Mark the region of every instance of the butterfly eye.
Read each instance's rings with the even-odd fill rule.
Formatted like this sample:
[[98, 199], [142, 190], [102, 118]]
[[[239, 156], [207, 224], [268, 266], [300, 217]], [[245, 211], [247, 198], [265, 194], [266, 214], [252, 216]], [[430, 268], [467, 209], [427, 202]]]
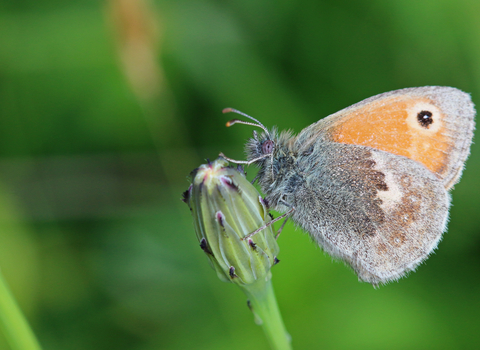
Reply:
[[271, 140], [266, 140], [262, 145], [262, 150], [263, 154], [271, 154], [273, 152], [274, 148], [274, 142]]

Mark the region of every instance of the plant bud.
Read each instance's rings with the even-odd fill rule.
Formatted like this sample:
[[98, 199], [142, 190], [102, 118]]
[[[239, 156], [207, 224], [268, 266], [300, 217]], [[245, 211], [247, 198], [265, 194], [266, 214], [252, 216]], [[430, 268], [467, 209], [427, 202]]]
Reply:
[[189, 206], [193, 216], [195, 231], [201, 247], [208, 257], [219, 278], [224, 281], [236, 283], [240, 285], [250, 284], [260, 279], [268, 280], [271, 276], [270, 269], [278, 261], [276, 257], [279, 251], [272, 224], [248, 239], [243, 239], [249, 234], [271, 221], [266, 204], [256, 189], [246, 178], [242, 167], [234, 168], [229, 166], [226, 160], [220, 158], [215, 161], [202, 165], [191, 173], [193, 183], [185, 193], [183, 199]]

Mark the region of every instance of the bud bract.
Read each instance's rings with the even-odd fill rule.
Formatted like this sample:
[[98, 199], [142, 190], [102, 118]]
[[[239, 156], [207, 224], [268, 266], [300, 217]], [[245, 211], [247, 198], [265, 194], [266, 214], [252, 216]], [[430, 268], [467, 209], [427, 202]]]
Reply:
[[195, 230], [201, 247], [208, 257], [220, 280], [236, 283], [241, 285], [250, 284], [260, 279], [270, 279], [270, 268], [278, 261], [276, 257], [279, 251], [272, 224], [249, 238], [244, 238], [249, 234], [266, 225], [271, 219], [268, 213], [268, 208], [257, 190], [246, 178], [242, 168], [229, 167], [226, 160], [220, 158], [215, 161], [202, 165], [192, 172], [192, 184], [184, 194], [184, 200], [189, 206], [192, 212]]

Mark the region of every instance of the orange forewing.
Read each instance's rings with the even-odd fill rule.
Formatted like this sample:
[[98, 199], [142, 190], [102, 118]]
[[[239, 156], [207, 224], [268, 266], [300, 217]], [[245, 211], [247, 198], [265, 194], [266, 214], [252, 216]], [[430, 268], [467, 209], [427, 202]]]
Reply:
[[[380, 100], [363, 106], [339, 118], [329, 131], [330, 136], [335, 142], [367, 146], [410, 158], [421, 163], [438, 176], [443, 177], [447, 170], [449, 153], [455, 142], [445, 131], [443, 120], [443, 115], [428, 98], [411, 98], [403, 96], [396, 96], [384, 100]], [[435, 109], [435, 118], [433, 124], [423, 128], [417, 120], [417, 113], [425, 108], [430, 110]]]

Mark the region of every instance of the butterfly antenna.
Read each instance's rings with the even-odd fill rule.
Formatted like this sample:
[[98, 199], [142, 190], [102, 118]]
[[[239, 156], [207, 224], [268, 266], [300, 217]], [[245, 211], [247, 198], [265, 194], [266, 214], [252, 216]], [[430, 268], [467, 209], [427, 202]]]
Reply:
[[[242, 112], [232, 108], [225, 108], [221, 113], [229, 113], [231, 112], [239, 114], [252, 120], [256, 122], [256, 123], [249, 122], [236, 119], [231, 120], [226, 123], [226, 126], [229, 127], [235, 124], [242, 124], [254, 126], [259, 127], [265, 131], [270, 139], [270, 134], [265, 126], [256, 119]], [[267, 154], [256, 158], [249, 161], [238, 161], [227, 157], [222, 153], [219, 155], [226, 160], [238, 164], [244, 164], [249, 165], [257, 161], [271, 156], [273, 157], [273, 155]], [[256, 133], [254, 131], [255, 138], [257, 138]], [[272, 172], [273, 175], [273, 169]]]
[[249, 122], [236, 119], [231, 120], [226, 123], [226, 126], [229, 127], [235, 124], [242, 124], [254, 126], [262, 128], [270, 138], [270, 134], [265, 126], [260, 122], [256, 119], [242, 112], [232, 108], [224, 108], [222, 112], [223, 114], [233, 112], [248, 118], [256, 122], [256, 123]]

